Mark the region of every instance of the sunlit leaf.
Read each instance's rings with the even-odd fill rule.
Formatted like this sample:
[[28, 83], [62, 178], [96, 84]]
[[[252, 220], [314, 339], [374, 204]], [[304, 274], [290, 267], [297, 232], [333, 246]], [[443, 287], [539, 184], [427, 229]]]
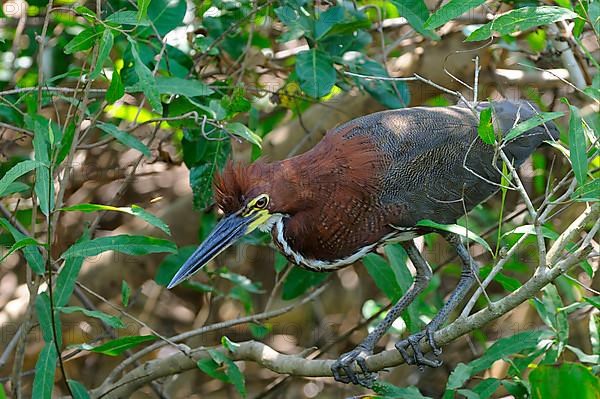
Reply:
[[462, 226], [454, 224], [440, 224], [430, 220], [425, 219], [417, 222], [416, 226], [429, 227], [438, 230], [444, 231], [456, 234], [469, 239], [476, 242], [482, 246], [490, 252], [492, 252], [491, 248], [487, 242], [481, 237], [473, 232]]
[[482, 141], [487, 144], [491, 145], [495, 143], [495, 136], [494, 127], [492, 121], [492, 108], [490, 107], [482, 110], [479, 117], [478, 134]]
[[260, 136], [253, 132], [247, 127], [243, 124], [238, 122], [234, 122], [232, 123], [228, 123], [225, 129], [230, 133], [258, 146], [260, 149], [262, 140]]
[[491, 37], [494, 32], [500, 35], [509, 34], [518, 31], [523, 31], [531, 28], [548, 24], [568, 19], [578, 18], [577, 14], [570, 10], [565, 8], [552, 6], [541, 6], [539, 7], [523, 7], [514, 9], [495, 17], [494, 20], [484, 25], [473, 32], [467, 37], [466, 41], [476, 41], [485, 40]]
[[583, 365], [575, 363], [564, 363], [560, 365], [539, 365], [533, 370], [529, 376], [529, 381], [531, 385], [531, 395], [532, 399], [560, 399], [567, 398], [590, 399], [597, 399], [600, 391], [600, 380]]
[[472, 9], [484, 3], [486, 0], [451, 0], [441, 7], [427, 19], [424, 25], [424, 29], [434, 29], [442, 25]]

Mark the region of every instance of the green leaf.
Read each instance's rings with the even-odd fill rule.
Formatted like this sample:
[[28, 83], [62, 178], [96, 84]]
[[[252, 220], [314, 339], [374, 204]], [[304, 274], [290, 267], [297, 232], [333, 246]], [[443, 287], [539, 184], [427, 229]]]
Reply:
[[534, 349], [542, 340], [551, 336], [551, 332], [544, 330], [537, 331], [527, 331], [497, 340], [494, 344], [487, 349], [481, 357], [467, 364], [472, 370], [473, 375], [488, 368], [496, 361], [526, 350]]
[[146, 19], [147, 15], [148, 7], [150, 4], [151, 0], [137, 0], [138, 12], [138, 14], [137, 21], [141, 21], [145, 19]]
[[575, 363], [564, 363], [560, 365], [539, 365], [529, 374], [529, 380], [531, 387], [531, 395], [532, 399], [560, 399], [567, 398], [590, 399], [597, 399], [600, 391], [600, 380], [583, 365]]
[[121, 143], [140, 152], [147, 157], [150, 157], [151, 155], [150, 149], [142, 142], [134, 136], [120, 130], [115, 125], [103, 122], [97, 122], [97, 125], [101, 130], [117, 139]]
[[126, 25], [149, 26], [151, 22], [146, 18], [139, 19], [139, 12], [125, 10], [121, 11], [118, 11], [108, 16], [104, 21], [121, 25]]
[[61, 256], [62, 260], [71, 257], [84, 257], [95, 256], [106, 251], [115, 251], [130, 255], [145, 255], [150, 253], [165, 252], [176, 252], [176, 246], [170, 241], [153, 237], [146, 236], [126, 235], [120, 235], [98, 238], [84, 242], [75, 244], [66, 250]]
[[40, 353], [35, 368], [35, 373], [32, 391], [32, 397], [38, 399], [51, 399], [54, 382], [56, 364], [58, 357], [54, 342], [47, 342], [46, 344]]
[[121, 293], [121, 297], [122, 303], [124, 307], [128, 307], [131, 293], [131, 290], [129, 286], [125, 280], [122, 280]]
[[199, 140], [191, 143], [185, 141], [184, 152], [184, 160], [189, 152], [195, 151], [195, 159], [193, 163], [186, 161], [190, 168], [190, 185], [192, 188], [194, 196], [194, 207], [200, 209], [204, 209], [212, 202], [213, 194], [212, 183], [215, 172], [224, 166], [230, 151], [230, 147], [229, 140], [225, 141], [218, 140], [218, 141]]
[[392, 302], [396, 302], [401, 297], [403, 293], [395, 277], [394, 272], [383, 258], [376, 254], [372, 253], [365, 256], [362, 261], [369, 274], [377, 286]]
[[583, 129], [583, 122], [576, 107], [569, 105], [571, 112], [569, 122], [569, 131], [568, 135], [569, 139], [569, 144], [570, 158], [574, 174], [579, 186], [583, 186], [587, 177], [587, 167], [586, 141]]
[[597, 178], [581, 186], [579, 186], [571, 196], [571, 198], [577, 201], [600, 201], [600, 178]]
[[583, 299], [598, 309], [600, 309], [600, 296], [596, 296], [592, 297], [584, 297]]
[[486, 399], [492, 396], [496, 391], [501, 384], [501, 380], [494, 378], [487, 378], [471, 389], [478, 395], [478, 399]]
[[445, 23], [484, 3], [486, 0], [451, 0], [445, 4], [427, 19], [424, 25], [424, 29], [434, 29], [445, 24]]
[[426, 219], [420, 221], [415, 225], [419, 226], [428, 227], [432, 228], [436, 230], [440, 230], [445, 231], [456, 234], [469, 239], [476, 242], [486, 249], [491, 253], [492, 252], [491, 248], [487, 242], [481, 237], [473, 232], [462, 226], [454, 224], [440, 224], [430, 220]]
[[142, 84], [142, 90], [152, 108], [161, 115], [163, 110], [158, 89], [156, 80], [151, 70], [146, 65], [140, 57], [138, 51], [137, 44], [132, 38], [128, 36], [128, 39], [130, 43], [131, 51], [134, 61], [134, 69], [138, 77], [140, 86]]
[[[66, 305], [73, 291], [79, 273], [85, 258], [83, 257], [71, 257], [66, 259], [62, 268], [56, 280], [56, 285], [54, 291], [54, 300], [55, 306], [60, 307]], [[77, 241], [77, 243], [88, 241], [89, 237], [88, 231], [86, 230]]]
[[314, 272], [298, 267], [294, 265], [290, 271], [283, 284], [282, 295], [282, 299], [287, 300], [293, 299], [303, 294], [311, 287], [318, 285], [328, 277], [327, 273]]
[[565, 8], [552, 6], [541, 6], [539, 7], [527, 7], [517, 8], [495, 17], [494, 20], [477, 29], [468, 36], [466, 41], [476, 41], [485, 40], [491, 37], [493, 33], [497, 33], [501, 36], [519, 31], [523, 31], [531, 28], [548, 24], [568, 19], [573, 19], [578, 18], [578, 15], [572, 11]]
[[[395, 279], [403, 293], [407, 292], [412, 284], [414, 279], [406, 264], [408, 256], [403, 247], [397, 244], [385, 245], [384, 251], [390, 266], [395, 276]], [[419, 313], [417, 305], [417, 301], [415, 301], [409, 305], [406, 312], [408, 317], [405, 321], [410, 331], [416, 331], [420, 328], [419, 317]]]
[[429, 17], [429, 11], [423, 0], [392, 0], [392, 2], [397, 8], [400, 16], [404, 17], [415, 30], [421, 34], [433, 40], [439, 40], [439, 36], [432, 31], [425, 27], [425, 22]]
[[343, 21], [344, 19], [344, 8], [340, 6], [335, 6], [329, 8], [325, 11], [320, 14], [315, 24], [314, 34], [316, 40], [318, 40], [325, 36], [333, 26]]
[[17, 193], [22, 193], [30, 190], [30, 186], [24, 183], [16, 181], [17, 182], [10, 183], [6, 189], [5, 189], [4, 193], [0, 194], [0, 196], [6, 196], [11, 195]]
[[127, 336], [115, 339], [95, 347], [87, 344], [76, 345], [75, 347], [84, 350], [111, 356], [117, 356], [130, 349], [145, 343], [156, 340], [158, 338], [153, 335], [145, 335], [143, 336]]
[[225, 355], [218, 351], [213, 349], [209, 349], [208, 352], [212, 359], [217, 363], [225, 366], [225, 374], [227, 377], [227, 382], [232, 384], [236, 390], [241, 396], [245, 398], [247, 394], [245, 386], [245, 379], [243, 375], [235, 363]]
[[79, 211], [89, 213], [99, 211], [115, 211], [125, 213], [139, 217], [148, 223], [160, 229], [167, 234], [170, 235], [170, 229], [168, 225], [159, 218], [140, 207], [136, 205], [132, 205], [131, 207], [116, 207], [108, 205], [96, 204], [77, 204], [69, 207], [61, 208], [62, 211]]
[[[39, 250], [39, 248], [31, 246], [25, 246], [22, 250], [24, 256], [29, 266], [35, 273], [42, 276], [45, 272], [44, 260]], [[0, 223], [4, 228], [10, 232], [16, 242], [27, 237], [17, 229], [7, 220], [3, 218], [0, 218]]]
[[214, 91], [201, 81], [193, 79], [183, 79], [175, 77], [156, 77], [157, 87], [160, 93], [182, 95], [188, 97], [207, 96], [214, 93]]
[[85, 308], [76, 306], [68, 306], [66, 307], [57, 307], [56, 309], [61, 312], [67, 314], [71, 314], [76, 312], [80, 312], [86, 315], [86, 316], [98, 319], [101, 321], [114, 328], [122, 328], [126, 326], [121, 319], [116, 316], [110, 315], [100, 311], [94, 310], [89, 310]]
[[487, 144], [492, 145], [495, 143], [495, 136], [494, 127], [492, 121], [492, 108], [490, 107], [482, 110], [479, 117], [480, 117], [478, 128], [478, 134], [482, 141]]
[[167, 255], [159, 266], [155, 278], [156, 283], [163, 286], [167, 286], [174, 276], [184, 263], [192, 254], [195, 250], [197, 246], [187, 246], [179, 248], [177, 253]]
[[257, 145], [260, 149], [262, 140], [260, 136], [253, 132], [247, 127], [243, 124], [238, 122], [234, 122], [232, 123], [228, 123], [225, 129], [231, 134], [242, 138], [251, 143]]
[[469, 379], [473, 373], [472, 367], [463, 363], [459, 363], [450, 374], [446, 387], [446, 390], [451, 390], [449, 391], [455, 390], [463, 386]]
[[504, 140], [506, 142], [510, 141], [527, 131], [535, 127], [543, 124], [547, 122], [560, 117], [564, 115], [564, 112], [541, 112], [525, 121], [518, 124], [514, 127], [505, 135]]
[[69, 54], [90, 49], [94, 46], [100, 35], [104, 32], [101, 31], [103, 30], [97, 31], [95, 27], [90, 27], [83, 30], [68, 43], [64, 48], [64, 53]]
[[4, 196], [7, 191], [9, 187], [15, 180], [24, 175], [28, 173], [37, 167], [42, 166], [41, 162], [33, 160], [26, 160], [18, 163], [8, 170], [5, 174], [0, 180], [0, 196]]
[[308, 95], [315, 98], [322, 97], [329, 94], [336, 80], [336, 72], [331, 59], [326, 53], [316, 49], [304, 51], [297, 54], [295, 70], [298, 76], [300, 85], [303, 91]]
[[221, 370], [221, 365], [213, 360], [212, 358], [205, 358], [197, 361], [196, 365], [201, 371], [205, 373], [212, 378], [228, 383], [229, 379], [227, 375]]
[[10, 255], [16, 251], [29, 246], [44, 246], [44, 244], [38, 242], [34, 239], [30, 237], [26, 237], [21, 239], [14, 243], [8, 251], [1, 257], [0, 258], [0, 262], [1, 262]]
[[[47, 343], [53, 342], [54, 336], [52, 322], [52, 317], [50, 311], [50, 300], [47, 292], [42, 292], [36, 297], [35, 308], [43, 339]], [[60, 335], [61, 327], [59, 318], [55, 316], [55, 321], [57, 333], [57, 339], [60, 345], [62, 342], [62, 338]]]
[[92, 80], [97, 78], [100, 74], [102, 70], [104, 63], [108, 58], [114, 43], [114, 36], [111, 29], [105, 29], [100, 40], [100, 44], [98, 54], [94, 68], [89, 77]]
[[224, 336], [221, 339], [221, 343], [224, 348], [233, 353], [240, 347], [240, 344], [234, 342], [229, 339], [228, 337]]
[[[505, 237], [511, 234], [520, 234], [520, 235], [524, 234], [537, 235], [537, 233], [534, 225], [523, 225], [518, 227], [503, 234], [502, 237]], [[555, 232], [549, 228], [545, 226], [541, 226], [541, 231], [543, 236], [550, 239], [555, 240], [559, 237], [559, 234]]]
[[111, 82], [108, 89], [106, 93], [106, 101], [110, 104], [112, 104], [121, 98], [122, 98], [125, 92], [123, 83], [119, 72], [114, 68], [112, 73]]
[[56, 159], [54, 162], [55, 165], [61, 164], [70, 152], [74, 137], [75, 129], [75, 123], [71, 122], [64, 128], [64, 134], [59, 143], [58, 144], [58, 149]]
[[72, 379], [68, 379], [68, 383], [74, 396], [74, 398], [72, 399], [89, 399], [90, 397], [88, 392], [84, 385], [77, 381]]
[[38, 200], [40, 209], [44, 215], [48, 215], [54, 206], [54, 186], [51, 181], [50, 164], [50, 158], [52, 143], [51, 144], [52, 130], [52, 126], [51, 121], [42, 117], [43, 118], [34, 118], [31, 122], [33, 125], [34, 136], [33, 140], [34, 158], [42, 164], [36, 168], [35, 190]]
[[380, 395], [382, 399], [430, 399], [428, 396], [424, 396], [420, 393], [419, 389], [413, 386], [407, 387], [398, 387], [391, 384], [387, 382], [381, 381], [375, 381], [372, 387], [373, 391]]

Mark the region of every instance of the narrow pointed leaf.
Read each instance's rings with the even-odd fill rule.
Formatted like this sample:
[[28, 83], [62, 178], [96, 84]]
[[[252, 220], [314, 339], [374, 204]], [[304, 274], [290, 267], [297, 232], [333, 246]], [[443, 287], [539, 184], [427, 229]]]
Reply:
[[587, 176], [587, 168], [586, 139], [583, 130], [583, 123], [576, 107], [569, 105], [571, 112], [569, 123], [569, 142], [570, 158], [574, 174], [579, 186], [584, 186]]
[[560, 117], [564, 115], [564, 112], [541, 112], [527, 120], [518, 124], [514, 127], [505, 135], [504, 140], [507, 142], [517, 137], [527, 131], [535, 127], [543, 124], [547, 122]]
[[115, 251], [130, 255], [145, 255], [150, 253], [163, 252], [176, 252], [177, 248], [171, 241], [147, 236], [123, 235], [116, 235], [118, 236], [102, 237], [81, 243], [76, 243], [64, 252], [60, 257], [64, 259], [75, 256], [84, 257], [94, 256], [106, 251]]
[[121, 130], [112, 124], [102, 122], [98, 122], [97, 125], [101, 130], [117, 139], [120, 142], [128, 147], [132, 148], [137, 150], [146, 156], [146, 157], [150, 157], [151, 155], [150, 149], [142, 142], [134, 136]]
[[94, 68], [92, 72], [89, 77], [89, 79], [96, 79], [100, 74], [102, 70], [104, 63], [108, 58], [114, 43], [114, 35], [111, 29], [105, 29], [100, 40], [100, 44], [98, 54]]
[[429, 227], [438, 230], [446, 231], [452, 233], [456, 234], [469, 239], [476, 242], [481, 245], [490, 252], [492, 252], [491, 248], [487, 242], [481, 237], [475, 233], [462, 226], [454, 224], [440, 224], [430, 220], [425, 219], [418, 222], [417, 226]]
[[154, 341], [158, 338], [150, 334], [143, 336], [128, 336], [115, 339], [95, 347], [87, 344], [79, 345], [75, 347], [85, 350], [110, 356], [118, 356], [127, 350], [148, 342]]
[[116, 207], [108, 205], [96, 204], [78, 204], [72, 206], [61, 208], [62, 211], [79, 211], [89, 213], [99, 211], [113, 211], [125, 213], [139, 217], [143, 220], [165, 232], [166, 234], [170, 235], [170, 229], [168, 225], [159, 218], [147, 211], [137, 205], [133, 205], [130, 207]]
[[35, 374], [32, 391], [32, 397], [40, 399], [51, 399], [54, 382], [56, 362], [58, 358], [55, 346], [53, 342], [47, 342], [46, 344], [40, 353], [35, 368]]
[[4, 176], [0, 180], [0, 196], [3, 196], [13, 182], [22, 176], [28, 173], [37, 167], [41, 166], [43, 164], [41, 162], [32, 160], [26, 160], [21, 162], [20, 162], [7, 171]]
[[68, 382], [70, 388], [74, 396], [74, 398], [72, 399], [89, 399], [90, 397], [88, 392], [84, 385], [79, 382], [75, 380], [69, 379]]
[[[42, 256], [38, 248], [34, 246], [27, 246], [22, 248], [23, 254], [29, 266], [35, 273], [39, 275], [43, 275], [45, 271], [44, 261]], [[3, 218], [0, 218], [0, 225], [10, 232], [16, 242], [23, 239], [27, 237], [23, 234], [16, 228], [7, 220]]]
[[63, 313], [67, 314], [71, 314], [76, 312], [80, 312], [86, 315], [86, 316], [98, 319], [110, 326], [114, 328], [122, 328], [125, 326], [122, 320], [116, 316], [110, 315], [100, 311], [94, 310], [89, 310], [85, 308], [77, 306], [68, 306], [66, 307], [58, 307], [57, 310]]

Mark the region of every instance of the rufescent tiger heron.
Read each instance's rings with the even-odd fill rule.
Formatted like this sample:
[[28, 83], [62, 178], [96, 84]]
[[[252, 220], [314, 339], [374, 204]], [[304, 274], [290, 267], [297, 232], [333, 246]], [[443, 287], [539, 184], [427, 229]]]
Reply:
[[[280, 162], [266, 163], [260, 161], [246, 166], [228, 164], [222, 173], [215, 176], [214, 183], [216, 202], [225, 215], [206, 239], [177, 272], [168, 287], [172, 288], [190, 276], [241, 237], [256, 229], [271, 232], [274, 243], [291, 262], [314, 271], [331, 271], [350, 265], [385, 243], [401, 242], [416, 270], [413, 285], [389, 311], [382, 322], [353, 350], [342, 355], [332, 366], [332, 374], [337, 381], [369, 385], [375, 377], [367, 368], [365, 358], [373, 352], [374, 346], [400, 314], [426, 286], [432, 274], [431, 268], [415, 246], [413, 238], [435, 230], [416, 225], [425, 218], [441, 224], [450, 224], [499, 190], [501, 164], [495, 146], [486, 144], [478, 136], [478, 112], [492, 105], [495, 128], [505, 134], [515, 125], [536, 115], [538, 111], [527, 101], [481, 102], [472, 109], [462, 106], [409, 108], [379, 112], [354, 119], [328, 132], [322, 141], [308, 152]], [[420, 349], [420, 341], [426, 337], [436, 357], [442, 352], [434, 342], [433, 334], [445, 321], [473, 284], [478, 267], [458, 236], [438, 230], [454, 248], [462, 262], [462, 272], [456, 288], [440, 311], [422, 331], [395, 344], [407, 364], [437, 367], [442, 361], [425, 357]], [[518, 167], [545, 140], [558, 138], [558, 128], [551, 122], [530, 129], [502, 146], [502, 151]], [[356, 362], [361, 372], [353, 371]]]

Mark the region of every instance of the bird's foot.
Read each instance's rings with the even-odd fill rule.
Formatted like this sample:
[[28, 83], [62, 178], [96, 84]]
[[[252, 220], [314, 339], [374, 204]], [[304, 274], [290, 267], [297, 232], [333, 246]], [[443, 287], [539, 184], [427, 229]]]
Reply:
[[[335, 380], [344, 383], [351, 383], [370, 388], [377, 378], [377, 374], [369, 370], [366, 364], [366, 358], [372, 354], [372, 351], [365, 348], [359, 345], [355, 349], [340, 356], [331, 367], [332, 372]], [[354, 370], [357, 363], [361, 371], [357, 372]]]
[[[420, 341], [426, 337], [432, 349], [433, 354], [437, 357], [442, 353], [442, 351], [435, 342], [433, 335], [434, 335], [434, 331], [428, 328], [424, 329], [426, 330], [411, 335], [405, 339], [400, 341], [395, 344], [396, 349], [398, 350], [406, 363], [410, 365], [416, 364], [421, 371], [425, 368], [422, 366], [428, 366], [434, 368], [438, 367], [442, 365], [442, 361], [438, 359], [429, 359], [424, 356], [420, 348]], [[414, 351], [412, 356], [405, 350], [409, 347]]]

